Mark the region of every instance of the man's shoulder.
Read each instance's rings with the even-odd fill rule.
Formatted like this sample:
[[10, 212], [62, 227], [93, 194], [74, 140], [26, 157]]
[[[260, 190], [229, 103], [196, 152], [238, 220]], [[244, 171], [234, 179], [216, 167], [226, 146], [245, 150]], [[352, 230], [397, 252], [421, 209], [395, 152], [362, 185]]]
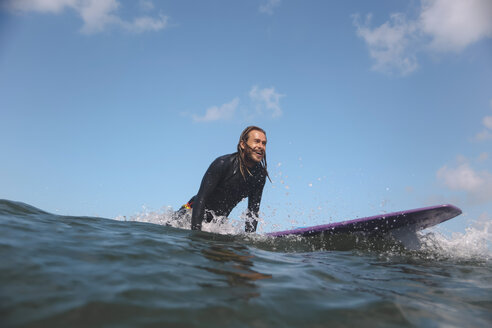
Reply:
[[233, 154], [228, 154], [220, 156], [215, 159], [213, 163], [217, 163], [226, 164], [232, 163], [236, 160], [237, 156], [237, 153], [231, 153]]
[[211, 167], [213, 167], [217, 169], [224, 169], [228, 167], [233, 166], [237, 161], [237, 153], [231, 153], [233, 154], [228, 154], [217, 157], [211, 164]]

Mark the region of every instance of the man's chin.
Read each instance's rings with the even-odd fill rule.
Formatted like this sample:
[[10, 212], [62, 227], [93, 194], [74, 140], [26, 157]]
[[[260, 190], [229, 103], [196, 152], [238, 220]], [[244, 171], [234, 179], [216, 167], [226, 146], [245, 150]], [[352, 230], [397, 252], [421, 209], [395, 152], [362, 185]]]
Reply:
[[260, 163], [262, 161], [263, 157], [254, 157], [253, 160], [255, 163]]
[[247, 160], [247, 161], [249, 164], [250, 165], [255, 165], [261, 162], [261, 158], [259, 161], [257, 158], [253, 157], [249, 157]]

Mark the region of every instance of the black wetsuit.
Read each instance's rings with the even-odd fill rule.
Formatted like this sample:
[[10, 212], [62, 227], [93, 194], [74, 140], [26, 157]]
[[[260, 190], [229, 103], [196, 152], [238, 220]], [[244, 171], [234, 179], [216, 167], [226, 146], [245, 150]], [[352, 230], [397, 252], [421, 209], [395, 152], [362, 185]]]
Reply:
[[201, 230], [201, 226], [204, 219], [209, 223], [212, 219], [211, 210], [215, 215], [222, 216], [228, 216], [235, 206], [244, 198], [248, 196], [248, 210], [247, 214], [249, 218], [246, 222], [245, 232], [256, 232], [257, 220], [262, 194], [266, 179], [266, 170], [258, 163], [252, 168], [248, 168], [251, 174], [249, 174], [245, 169], [244, 178], [240, 171], [239, 166], [238, 152], [220, 157], [213, 161], [203, 177], [198, 194], [191, 199], [187, 205], [192, 208], [192, 218], [191, 222], [193, 230]]

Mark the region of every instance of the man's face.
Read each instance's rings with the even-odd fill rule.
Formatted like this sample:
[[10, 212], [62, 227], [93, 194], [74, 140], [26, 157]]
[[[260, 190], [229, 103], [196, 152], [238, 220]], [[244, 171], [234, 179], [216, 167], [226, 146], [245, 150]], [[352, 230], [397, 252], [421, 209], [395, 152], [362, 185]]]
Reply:
[[248, 133], [248, 138], [246, 143], [241, 142], [241, 147], [244, 151], [246, 160], [253, 164], [259, 163], [264, 158], [266, 149], [267, 140], [265, 134], [257, 130], [253, 130]]

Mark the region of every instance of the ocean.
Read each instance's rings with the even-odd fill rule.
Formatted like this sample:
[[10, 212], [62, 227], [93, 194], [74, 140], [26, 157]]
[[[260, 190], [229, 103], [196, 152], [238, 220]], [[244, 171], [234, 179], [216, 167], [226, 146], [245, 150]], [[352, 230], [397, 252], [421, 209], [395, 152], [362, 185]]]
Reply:
[[486, 327], [492, 325], [492, 268], [489, 226], [479, 229], [469, 228], [466, 233], [446, 237], [435, 231], [425, 231], [418, 234], [423, 247], [419, 250], [407, 250], [396, 241], [358, 236], [273, 238], [258, 234], [243, 234], [233, 223], [225, 222], [203, 227], [208, 231], [198, 232], [165, 225], [171, 221], [169, 213], [142, 214], [129, 218], [106, 218], [62, 216], [49, 213], [20, 202], [0, 200], [0, 327], [360, 327]]

